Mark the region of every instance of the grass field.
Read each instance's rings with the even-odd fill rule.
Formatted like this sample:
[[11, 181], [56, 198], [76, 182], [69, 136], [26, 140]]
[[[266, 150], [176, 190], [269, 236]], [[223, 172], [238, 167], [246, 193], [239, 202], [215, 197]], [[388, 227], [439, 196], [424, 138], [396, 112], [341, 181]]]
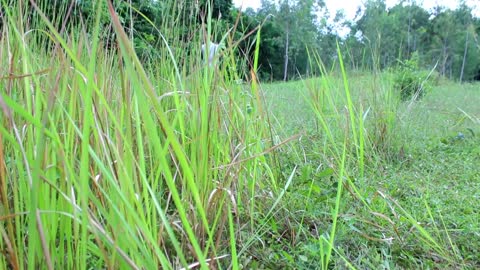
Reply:
[[[178, 44], [167, 44], [155, 62], [141, 63], [111, 7], [110, 14], [118, 41], [118, 50], [105, 49], [99, 37], [100, 23], [94, 24], [93, 34], [63, 35], [43, 17], [40, 31], [29, 30], [22, 23], [21, 12], [7, 14], [0, 44], [0, 269], [349, 269], [475, 269], [480, 267], [480, 199], [480, 86], [440, 80], [424, 98], [414, 102], [400, 102], [399, 93], [394, 90], [392, 74], [338, 70], [320, 77], [285, 83], [260, 84], [253, 75], [248, 83], [240, 85], [233, 82], [238, 78], [225, 76], [235, 63], [234, 57], [226, 52], [221, 68], [209, 68], [200, 61], [176, 62], [182, 53], [170, 49]], [[191, 53], [199, 59], [200, 40], [198, 36]], [[252, 59], [254, 70], [259, 59]]]
[[[360, 177], [354, 168], [352, 175], [359, 194], [342, 198], [341, 222], [336, 237], [337, 251], [357, 269], [399, 269], [463, 268], [474, 269], [479, 266], [480, 243], [478, 202], [480, 171], [477, 165], [480, 161], [479, 126], [478, 120], [480, 99], [478, 84], [458, 84], [442, 80], [422, 101], [410, 104], [398, 104], [395, 114], [396, 123], [388, 135], [392, 139], [390, 148], [382, 149], [395, 152], [385, 156], [378, 152], [375, 160], [367, 165], [364, 177]], [[288, 254], [295, 254], [295, 265], [308, 269], [315, 268], [319, 255], [318, 230], [323, 233], [330, 225], [331, 205], [335, 195], [331, 185], [337, 180], [322, 176], [321, 167], [328, 163], [324, 154], [325, 147], [318, 139], [322, 132], [316, 126], [315, 116], [308, 104], [309, 94], [308, 84], [315, 85], [311, 80], [300, 82], [265, 85], [266, 99], [277, 122], [278, 134], [303, 133], [304, 137], [293, 146], [283, 150], [287, 157], [284, 164], [302, 164], [295, 188], [285, 202], [286, 215], [306, 230], [304, 239], [298, 239], [296, 245], [284, 244], [289, 247]], [[376, 91], [383, 91], [392, 87], [389, 74], [385, 74], [379, 78], [374, 78], [372, 74], [353, 74], [348, 78], [352, 82], [351, 94], [360, 97]], [[272, 248], [270, 252], [281, 249], [279, 242], [277, 248]], [[364, 109], [371, 105], [365, 100]], [[286, 263], [286, 256], [278, 255]], [[341, 86], [334, 91], [343, 91]]]

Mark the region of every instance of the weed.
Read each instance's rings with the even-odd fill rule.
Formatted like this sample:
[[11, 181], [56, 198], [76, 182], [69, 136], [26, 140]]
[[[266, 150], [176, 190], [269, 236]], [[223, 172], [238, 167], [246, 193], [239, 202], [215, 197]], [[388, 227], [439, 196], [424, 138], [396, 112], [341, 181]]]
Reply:
[[407, 60], [403, 63], [400, 63], [399, 67], [394, 71], [397, 74], [394, 80], [395, 87], [400, 94], [401, 100], [405, 101], [413, 99], [416, 100], [422, 98], [431, 88], [431, 84], [429, 81], [429, 72], [422, 70], [419, 66], [419, 57], [418, 52], [414, 52], [409, 60]]

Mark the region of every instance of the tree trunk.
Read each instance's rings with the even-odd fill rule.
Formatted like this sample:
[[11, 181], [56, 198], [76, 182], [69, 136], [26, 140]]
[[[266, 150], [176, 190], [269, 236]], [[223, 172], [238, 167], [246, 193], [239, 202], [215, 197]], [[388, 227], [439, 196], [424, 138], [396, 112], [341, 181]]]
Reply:
[[466, 61], [466, 58], [468, 50], [468, 41], [469, 33], [467, 29], [466, 36], [465, 45], [463, 58], [461, 70], [460, 77], [460, 83], [462, 83], [464, 74], [464, 70]]
[[307, 78], [310, 77], [310, 68], [309, 61], [306, 61], [305, 72], [306, 72], [306, 76]]
[[407, 56], [410, 57], [412, 51], [411, 48], [411, 34], [412, 16], [409, 8], [408, 28], [407, 33]]
[[443, 59], [442, 60], [442, 65], [441, 72], [442, 76], [446, 76], [446, 66], [448, 58], [447, 51], [447, 39], [445, 38], [443, 43], [442, 54]]
[[453, 60], [450, 56], [450, 58], [448, 58], [447, 64], [447, 68], [449, 72], [449, 77], [447, 77], [451, 80], [453, 80]]
[[416, 50], [417, 44], [417, 36], [415, 35], [414, 34], [413, 45], [412, 51], [416, 51], [417, 49]]
[[285, 55], [284, 72], [284, 76], [283, 80], [285, 81], [287, 80], [288, 72], [288, 64], [289, 58], [288, 54], [289, 46], [289, 28], [287, 25], [286, 34], [286, 38]]

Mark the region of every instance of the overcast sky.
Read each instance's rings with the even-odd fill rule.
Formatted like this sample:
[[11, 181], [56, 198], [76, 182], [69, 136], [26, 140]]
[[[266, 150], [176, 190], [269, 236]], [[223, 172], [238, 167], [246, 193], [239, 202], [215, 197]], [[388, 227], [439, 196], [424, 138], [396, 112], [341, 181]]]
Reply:
[[[363, 0], [350, 0], [346, 1], [338, 0], [324, 0], [330, 13], [334, 16], [337, 10], [344, 9], [347, 19], [353, 19], [358, 6], [360, 6]], [[437, 4], [451, 8], [456, 8], [458, 1], [456, 0], [421, 0], [417, 2], [423, 2], [423, 6], [427, 9], [429, 9], [437, 5]], [[243, 4], [243, 8], [250, 7], [255, 9], [259, 8], [260, 4], [260, 0], [233, 0], [235, 6], [239, 7]], [[466, 1], [469, 6], [474, 8], [474, 13], [476, 16], [480, 16], [480, 0], [468, 0]], [[399, 0], [386, 0], [387, 6], [388, 8], [396, 4]]]

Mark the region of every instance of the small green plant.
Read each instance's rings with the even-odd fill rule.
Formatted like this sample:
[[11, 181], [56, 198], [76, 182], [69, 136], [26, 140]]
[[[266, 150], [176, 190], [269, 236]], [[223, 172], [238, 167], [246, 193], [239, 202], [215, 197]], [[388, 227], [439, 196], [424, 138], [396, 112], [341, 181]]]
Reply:
[[404, 62], [400, 62], [400, 65], [395, 69], [394, 88], [400, 92], [400, 96], [402, 101], [406, 101], [413, 98], [414, 100], [422, 98], [431, 86], [428, 80], [429, 76], [428, 71], [422, 70], [419, 66], [419, 56], [417, 52], [414, 52], [410, 58]]

